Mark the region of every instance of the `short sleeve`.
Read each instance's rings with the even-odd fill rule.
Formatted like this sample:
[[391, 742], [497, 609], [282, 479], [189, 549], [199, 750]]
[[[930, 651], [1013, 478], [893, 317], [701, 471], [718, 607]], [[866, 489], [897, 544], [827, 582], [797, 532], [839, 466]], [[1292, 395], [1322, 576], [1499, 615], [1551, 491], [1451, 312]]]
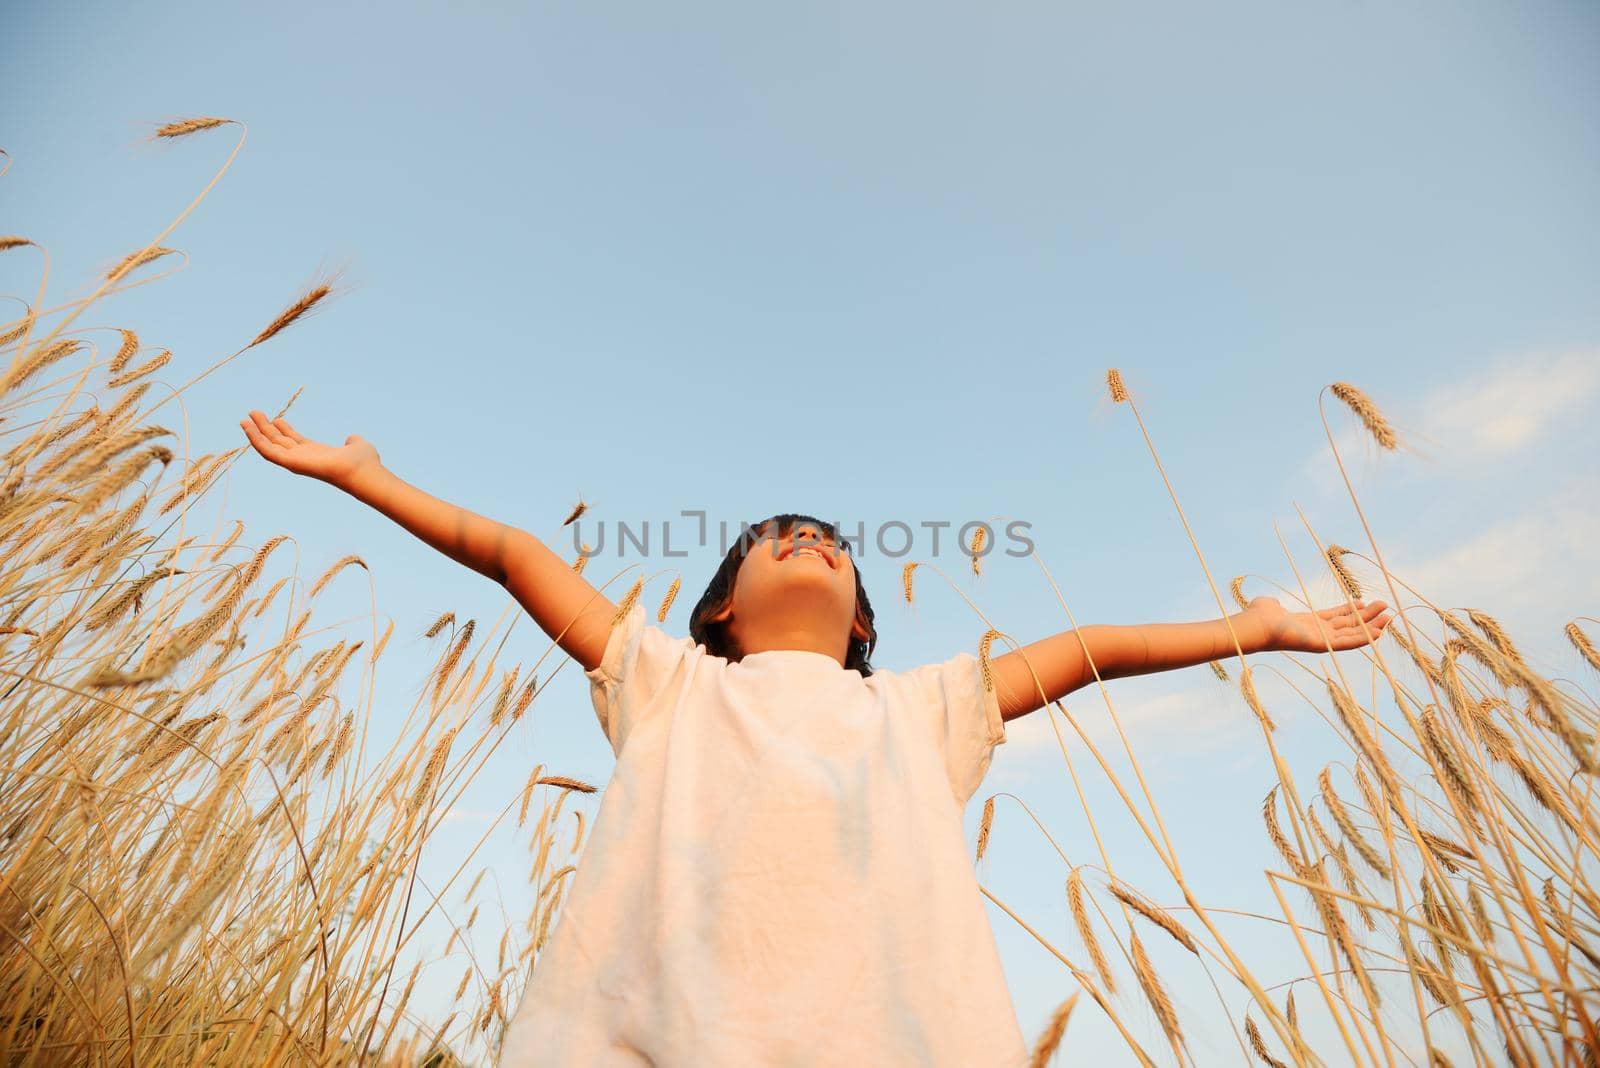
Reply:
[[962, 653], [944, 662], [917, 668], [898, 678], [909, 690], [908, 696], [920, 705], [920, 711], [942, 751], [950, 786], [957, 801], [964, 806], [977, 790], [989, 768], [995, 746], [1007, 740], [997, 692], [985, 684], [980, 659], [969, 653]]
[[658, 627], [645, 624], [643, 606], [636, 604], [613, 627], [599, 665], [585, 674], [590, 682], [592, 701], [600, 724], [618, 757], [629, 735], [640, 723], [673, 704], [672, 682], [682, 671], [693, 644], [689, 638], [673, 638]]

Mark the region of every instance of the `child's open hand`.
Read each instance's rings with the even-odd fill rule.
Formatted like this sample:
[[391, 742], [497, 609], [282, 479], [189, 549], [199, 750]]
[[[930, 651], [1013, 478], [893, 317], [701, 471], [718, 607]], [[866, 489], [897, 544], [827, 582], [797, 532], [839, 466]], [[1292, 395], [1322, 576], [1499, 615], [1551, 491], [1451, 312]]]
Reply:
[[300, 434], [283, 418], [272, 420], [259, 410], [251, 410], [248, 417], [240, 423], [252, 446], [266, 459], [292, 472], [326, 481], [345, 489], [357, 472], [380, 465], [379, 455], [373, 445], [357, 435], [347, 437], [343, 446], [333, 446], [313, 441]]
[[1323, 652], [1355, 649], [1366, 645], [1381, 635], [1393, 617], [1387, 613], [1384, 601], [1356, 601], [1356, 611], [1343, 604], [1311, 612], [1291, 613], [1274, 597], [1257, 597], [1250, 601], [1245, 615], [1253, 620], [1265, 636], [1265, 651]]

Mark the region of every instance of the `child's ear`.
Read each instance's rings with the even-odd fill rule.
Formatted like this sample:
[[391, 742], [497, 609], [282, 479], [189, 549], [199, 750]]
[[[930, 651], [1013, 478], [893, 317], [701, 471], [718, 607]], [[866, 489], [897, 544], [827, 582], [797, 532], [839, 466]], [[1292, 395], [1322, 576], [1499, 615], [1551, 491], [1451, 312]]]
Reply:
[[853, 640], [864, 642], [870, 640], [871, 634], [863, 614], [858, 611], [852, 623], [851, 634]]
[[712, 623], [723, 623], [732, 617], [732, 603], [731, 599], [720, 609], [704, 617], [703, 622]]

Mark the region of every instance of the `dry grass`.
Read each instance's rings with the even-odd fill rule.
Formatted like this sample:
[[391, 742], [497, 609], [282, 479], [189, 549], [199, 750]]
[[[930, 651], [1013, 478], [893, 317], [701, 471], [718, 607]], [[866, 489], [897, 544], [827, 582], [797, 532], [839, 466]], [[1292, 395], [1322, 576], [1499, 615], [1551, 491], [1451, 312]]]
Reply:
[[[0, 455], [0, 621], [0, 1060], [9, 1065], [421, 1064], [432, 1049], [488, 1054], [539, 955], [538, 943], [563, 899], [567, 839], [555, 800], [596, 788], [561, 776], [542, 776], [524, 802], [536, 822], [528, 866], [541, 892], [537, 915], [504, 926], [497, 971], [482, 976], [456, 1024], [414, 998], [420, 980], [461, 960], [420, 953], [423, 924], [449, 923], [448, 887], [419, 885], [417, 867], [449, 810], [535, 698], [535, 681], [514, 689], [521, 667], [494, 663], [501, 637], [464, 625], [427, 675], [430, 694], [403, 716], [384, 706], [369, 720], [371, 678], [394, 624], [373, 641], [332, 639], [315, 600], [359, 556], [340, 559], [309, 585], [272, 572], [284, 537], [252, 538], [240, 522], [218, 539], [182, 534], [242, 450], [198, 456], [169, 479], [178, 437], [150, 420], [146, 388], [175, 358], [161, 349], [139, 364], [140, 337], [123, 328], [103, 353], [95, 347], [106, 331], [71, 332], [71, 320], [138, 268], [172, 253], [155, 242], [120, 259], [88, 299], [0, 325]], [[249, 343], [263, 344], [314, 309], [329, 293], [318, 285], [293, 302]], [[227, 120], [201, 119], [163, 126], [156, 136], [171, 139], [222, 126]], [[497, 697], [476, 681], [479, 662], [505, 681]], [[474, 714], [494, 698], [490, 727], [474, 726]], [[448, 612], [427, 632], [433, 636], [455, 621]]]
[[[1189, 883], [1179, 854], [1206, 844], [1172, 842], [1109, 694], [1104, 705], [1131, 762], [1126, 773], [1112, 766], [1066, 707], [1053, 706], [1113, 789], [1162, 867], [1181, 906], [1163, 907], [1117, 880], [1113, 866], [1132, 846], [1125, 839], [1112, 848], [1079, 785], [1084, 815], [1123, 924], [1101, 912], [1178, 1064], [1193, 1062], [1180, 1017], [1198, 1008], [1175, 1004], [1133, 926], [1135, 916], [1159, 926], [1191, 952], [1212, 978], [1244, 1058], [1271, 1065], [1416, 1063], [1416, 1049], [1432, 1064], [1582, 1064], [1594, 1061], [1600, 1012], [1600, 826], [1595, 785], [1600, 710], [1581, 682], [1546, 678], [1499, 621], [1481, 609], [1449, 610], [1433, 604], [1387, 568], [1359, 500], [1350, 496], [1368, 541], [1361, 552], [1312, 538], [1323, 575], [1353, 600], [1362, 593], [1346, 559], [1362, 559], [1370, 593], [1401, 609], [1385, 640], [1335, 657], [1284, 654], [1288, 668], [1327, 697], [1319, 746], [1301, 733], [1293, 761], [1281, 751], [1253, 675], [1268, 661], [1256, 655], [1241, 673], [1241, 697], [1256, 718], [1273, 776], [1262, 810], [1266, 836], [1281, 859], [1262, 873], [1282, 916], [1265, 916], [1304, 964], [1295, 981], [1318, 996], [1296, 1010], [1292, 995], [1279, 1006], [1248, 962]], [[1097, 905], [1076, 865], [1068, 867], [1067, 906], [1097, 980], [992, 894], [987, 895], [1064, 963], [1142, 1063], [1147, 1058], [1133, 1037], [1139, 1016], [1100, 995], [1114, 984], [1089, 907]], [[1385, 450], [1399, 446], [1389, 423], [1364, 391], [1341, 382], [1331, 388]], [[1564, 635], [1589, 669], [1600, 666], [1577, 620], [1565, 624]], [[1141, 414], [1114, 372], [1107, 377], [1114, 401], [1129, 407], [1162, 470]], [[1236, 1027], [1228, 984], [1247, 1002], [1242, 1034]], [[1318, 1048], [1313, 1049], [1302, 1027], [1317, 1015]], [[1312, 601], [1296, 568], [1300, 607]], [[1242, 577], [1227, 586], [1242, 609]], [[1313, 798], [1301, 795], [1300, 779], [1315, 779]], [[1209, 582], [1211, 571], [1196, 543], [1194, 553]], [[1075, 783], [1083, 774], [1063, 748]], [[1212, 581], [1219, 611], [1226, 612], [1222, 591]]]

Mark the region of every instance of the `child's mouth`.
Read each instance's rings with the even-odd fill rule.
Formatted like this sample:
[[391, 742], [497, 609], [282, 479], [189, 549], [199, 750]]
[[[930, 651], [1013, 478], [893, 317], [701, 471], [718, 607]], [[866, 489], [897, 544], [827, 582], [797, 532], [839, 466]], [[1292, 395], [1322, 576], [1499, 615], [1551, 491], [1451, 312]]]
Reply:
[[788, 558], [795, 559], [805, 556], [815, 557], [832, 568], [832, 564], [823, 550], [815, 546], [802, 546], [791, 551]]

